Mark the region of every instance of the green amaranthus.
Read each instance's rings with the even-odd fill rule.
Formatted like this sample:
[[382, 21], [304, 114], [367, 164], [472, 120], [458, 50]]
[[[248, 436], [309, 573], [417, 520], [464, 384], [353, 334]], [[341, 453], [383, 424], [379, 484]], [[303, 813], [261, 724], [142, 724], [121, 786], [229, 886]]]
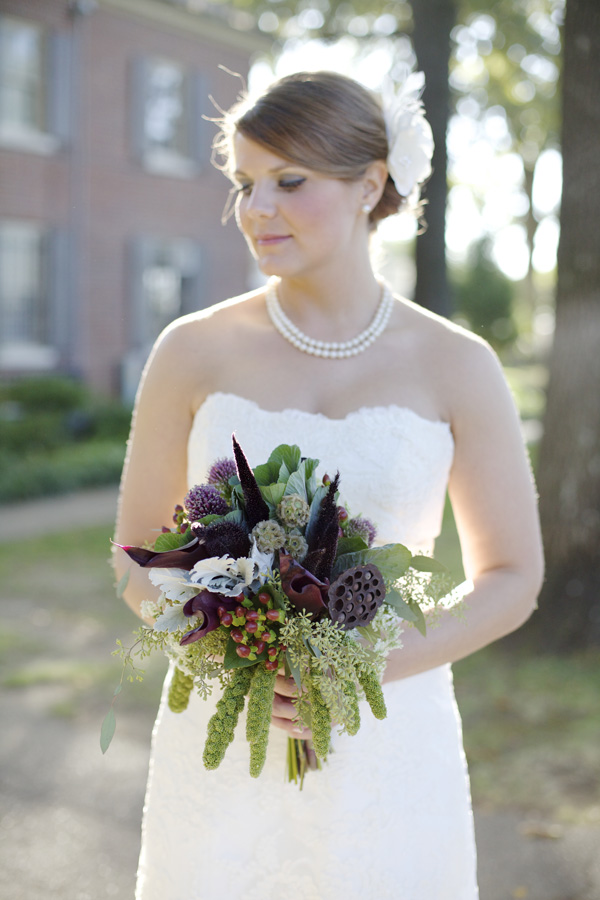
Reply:
[[250, 688], [253, 672], [251, 668], [243, 667], [234, 670], [229, 683], [225, 688], [221, 697], [216, 706], [216, 711], [209, 721], [207, 729], [207, 736], [203, 756], [204, 765], [208, 769], [217, 769], [223, 759], [227, 748], [233, 740], [235, 728], [244, 705], [246, 696]]
[[253, 674], [249, 692], [246, 731], [247, 739], [250, 745], [250, 773], [252, 777], [259, 777], [265, 762], [268, 743], [276, 676], [276, 672], [268, 671], [263, 664], [258, 664], [250, 670]]

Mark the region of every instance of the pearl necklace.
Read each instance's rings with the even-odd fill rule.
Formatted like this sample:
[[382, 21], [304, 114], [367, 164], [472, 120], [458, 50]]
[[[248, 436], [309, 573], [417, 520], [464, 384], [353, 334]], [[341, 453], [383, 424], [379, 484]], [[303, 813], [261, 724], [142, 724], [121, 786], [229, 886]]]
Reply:
[[294, 325], [281, 308], [277, 294], [277, 283], [271, 279], [267, 287], [266, 298], [266, 308], [272, 323], [278, 332], [289, 342], [299, 350], [314, 356], [339, 359], [357, 355], [365, 350], [381, 335], [388, 325], [394, 302], [390, 288], [387, 284], [383, 284], [381, 299], [372, 321], [367, 328], [353, 339], [342, 342], [327, 342], [311, 338]]

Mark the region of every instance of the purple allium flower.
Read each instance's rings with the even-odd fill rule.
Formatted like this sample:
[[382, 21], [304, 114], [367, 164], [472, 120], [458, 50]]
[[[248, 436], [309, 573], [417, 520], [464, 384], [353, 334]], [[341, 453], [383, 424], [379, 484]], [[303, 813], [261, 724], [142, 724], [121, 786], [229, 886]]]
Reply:
[[187, 494], [184, 501], [184, 504], [190, 521], [197, 521], [208, 515], [224, 515], [229, 511], [229, 507], [216, 488], [211, 485], [195, 485]]
[[350, 520], [346, 527], [346, 536], [357, 536], [363, 539], [369, 547], [372, 545], [377, 533], [376, 528], [372, 522], [369, 519], [361, 517], [357, 517]]
[[229, 481], [230, 477], [237, 474], [236, 466], [234, 460], [230, 458], [221, 458], [216, 460], [210, 469], [207, 478], [207, 482], [212, 485], [222, 494], [227, 496], [230, 490]]

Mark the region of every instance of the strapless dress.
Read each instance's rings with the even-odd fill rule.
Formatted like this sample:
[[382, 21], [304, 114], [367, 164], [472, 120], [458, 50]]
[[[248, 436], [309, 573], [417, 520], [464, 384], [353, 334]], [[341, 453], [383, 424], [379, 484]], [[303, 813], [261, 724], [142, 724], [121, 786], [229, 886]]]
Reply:
[[[136, 900], [477, 900], [475, 847], [469, 785], [450, 667], [446, 665], [384, 686], [388, 715], [384, 721], [375, 720], [365, 708], [357, 736], [333, 735], [333, 752], [321, 771], [307, 773], [302, 792], [285, 778], [286, 734], [272, 727], [266, 765], [259, 779], [250, 778], [243, 720], [219, 770], [207, 772], [202, 765], [202, 754], [207, 724], [219, 695], [218, 688], [207, 702], [193, 695], [185, 713], [173, 714], [166, 705], [168, 675], [155, 727], [143, 822]], [[234, 431], [252, 466], [264, 461], [278, 443], [299, 444], [303, 454], [320, 459], [319, 474], [340, 472], [340, 495], [352, 513], [367, 516], [378, 526], [378, 543], [401, 542], [415, 550], [430, 551], [440, 528], [454, 446], [450, 426], [398, 406], [364, 407], [339, 420], [291, 409], [274, 412], [261, 409], [253, 402], [233, 394], [211, 393], [196, 414], [188, 443], [188, 484], [203, 483], [214, 459], [231, 455], [231, 436]]]

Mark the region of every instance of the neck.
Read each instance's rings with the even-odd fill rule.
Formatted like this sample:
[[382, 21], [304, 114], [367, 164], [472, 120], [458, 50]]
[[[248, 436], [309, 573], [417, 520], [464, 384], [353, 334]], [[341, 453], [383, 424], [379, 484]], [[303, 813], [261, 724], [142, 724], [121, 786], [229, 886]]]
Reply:
[[278, 286], [279, 301], [284, 311], [297, 326], [308, 334], [326, 340], [345, 340], [354, 336], [369, 324], [381, 300], [381, 287], [369, 265], [365, 267], [350, 266], [342, 271], [312, 272], [307, 276], [283, 277]]

